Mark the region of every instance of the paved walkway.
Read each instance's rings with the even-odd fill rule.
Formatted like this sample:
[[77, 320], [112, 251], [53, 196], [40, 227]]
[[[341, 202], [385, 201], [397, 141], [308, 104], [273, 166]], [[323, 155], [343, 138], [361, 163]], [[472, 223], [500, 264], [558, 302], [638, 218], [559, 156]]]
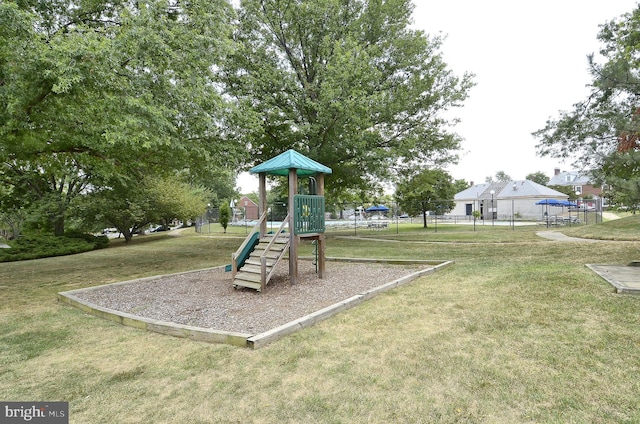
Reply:
[[[615, 265], [585, 264], [588, 268], [595, 272], [612, 285], [615, 289], [616, 293], [631, 294], [640, 294], [640, 262], [627, 265]], [[552, 240], [562, 242], [579, 242], [588, 243], [601, 242], [605, 240], [586, 239], [567, 236], [558, 231], [541, 231], [536, 233], [538, 236]], [[612, 214], [607, 214], [604, 218], [611, 219], [617, 219], [618, 217]]]
[[590, 239], [580, 238], [571, 237], [564, 234], [559, 231], [540, 231], [535, 234], [541, 237], [555, 241], [566, 242], [601, 242], [605, 240]]

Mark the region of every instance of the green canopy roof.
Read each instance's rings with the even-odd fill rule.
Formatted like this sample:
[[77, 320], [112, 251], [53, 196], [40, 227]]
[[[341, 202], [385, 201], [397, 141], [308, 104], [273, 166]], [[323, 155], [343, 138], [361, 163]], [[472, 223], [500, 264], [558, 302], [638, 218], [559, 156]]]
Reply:
[[290, 169], [296, 169], [297, 176], [303, 176], [314, 175], [318, 173], [328, 174], [333, 173], [331, 169], [293, 150], [289, 150], [265, 162], [250, 169], [249, 172], [253, 174], [266, 173], [266, 174], [275, 175], [287, 176]]

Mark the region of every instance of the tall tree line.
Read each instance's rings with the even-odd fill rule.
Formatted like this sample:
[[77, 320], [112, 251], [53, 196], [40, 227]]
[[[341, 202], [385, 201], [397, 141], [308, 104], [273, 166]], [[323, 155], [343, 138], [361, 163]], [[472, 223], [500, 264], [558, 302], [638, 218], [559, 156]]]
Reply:
[[413, 6], [409, 0], [243, 0], [235, 11], [227, 0], [160, 1], [22, 0], [0, 2], [0, 181], [0, 207], [4, 213], [30, 212], [44, 227], [61, 235], [70, 219], [85, 224], [100, 218], [128, 229], [151, 219], [149, 195], [158, 195], [158, 183], [192, 187], [204, 207], [207, 197], [230, 198], [236, 173], [292, 147], [335, 170], [327, 182], [330, 196], [337, 198], [357, 190], [366, 191], [408, 169], [442, 166], [455, 160], [460, 141], [442, 112], [462, 104], [472, 84], [470, 75], [455, 76], [440, 57], [441, 39], [410, 28]]
[[230, 179], [223, 171], [240, 151], [238, 142], [227, 142], [225, 127], [229, 108], [216, 84], [218, 79], [211, 65], [219, 63], [228, 50], [233, 10], [225, 1], [162, 2], [37, 0], [33, 1], [3, 2], [0, 6], [0, 101], [0, 177], [5, 185], [3, 204], [5, 209], [28, 208], [57, 234], [62, 234], [68, 217], [88, 200], [109, 200], [98, 204], [109, 205], [116, 211], [120, 202], [134, 211], [144, 180], [167, 177], [180, 172], [188, 182], [203, 183], [216, 171]]
[[601, 44], [599, 55], [590, 54], [587, 59], [592, 79], [589, 96], [575, 104], [572, 110], [560, 112], [558, 117], [549, 119], [544, 127], [533, 134], [539, 139], [538, 150], [540, 155], [572, 160], [577, 169], [589, 170], [596, 180], [613, 189], [607, 193], [615, 201], [631, 206], [640, 204], [640, 49], [638, 43], [640, 36], [640, 5], [632, 11], [603, 24], [597, 37]]
[[460, 139], [451, 129], [451, 120], [445, 118], [445, 111], [461, 105], [472, 85], [471, 75], [455, 76], [441, 57], [442, 39], [411, 28], [413, 5], [410, 0], [327, 0], [307, 1], [285, 0], [242, 0], [235, 36], [239, 44], [225, 70], [229, 92], [242, 104], [250, 105], [256, 124], [249, 129], [250, 149], [255, 162], [265, 160], [291, 147], [334, 170], [327, 180], [327, 194], [336, 201], [343, 200], [354, 192], [372, 192], [380, 181], [388, 181], [409, 170], [425, 167], [441, 167], [457, 160]]

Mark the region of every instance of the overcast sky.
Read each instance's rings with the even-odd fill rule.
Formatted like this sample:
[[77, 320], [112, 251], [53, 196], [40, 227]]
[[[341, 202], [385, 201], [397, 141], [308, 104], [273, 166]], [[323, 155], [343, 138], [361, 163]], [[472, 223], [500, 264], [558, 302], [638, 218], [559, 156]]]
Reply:
[[[637, 0], [540, 0], [533, 2], [522, 2], [510, 0], [464, 0], [434, 1], [416, 0], [414, 19], [416, 27], [432, 35], [440, 33], [447, 36], [441, 49], [445, 61], [457, 76], [467, 72], [474, 73], [476, 85], [462, 108], [455, 110], [455, 115], [462, 119], [455, 131], [464, 138], [460, 164], [448, 168], [454, 179], [461, 179], [478, 184], [502, 170], [513, 179], [519, 180], [531, 173], [541, 171], [550, 177], [556, 167], [566, 171], [572, 170], [571, 164], [548, 158], [538, 158], [535, 153], [536, 140], [530, 134], [544, 127], [548, 118], [557, 117], [560, 110], [570, 110], [573, 104], [586, 98], [590, 81], [586, 55], [598, 52], [600, 45], [596, 39], [600, 25], [633, 10], [637, 5]], [[243, 192], [257, 191], [257, 181], [255, 176], [238, 180]]]
[[455, 112], [462, 120], [455, 131], [464, 138], [463, 147], [464, 151], [460, 164], [449, 168], [453, 178], [482, 183], [487, 177], [503, 171], [516, 180], [524, 179], [526, 175], [540, 171], [551, 177], [556, 166], [565, 171], [571, 170], [571, 164], [548, 158], [538, 158], [535, 153], [537, 141], [530, 134], [544, 127], [548, 118], [558, 116], [558, 111], [572, 109], [572, 105], [587, 98], [588, 92], [586, 85], [591, 82], [586, 55], [598, 52], [600, 46], [597, 37], [600, 25], [635, 9], [636, 0], [538, 0], [534, 2], [524, 2], [504, 0], [475, 0], [425, 1], [416, 1], [415, 25], [430, 34], [441, 32], [447, 36], [442, 49], [444, 59], [455, 73], [472, 72], [477, 85], [472, 89], [464, 107]]

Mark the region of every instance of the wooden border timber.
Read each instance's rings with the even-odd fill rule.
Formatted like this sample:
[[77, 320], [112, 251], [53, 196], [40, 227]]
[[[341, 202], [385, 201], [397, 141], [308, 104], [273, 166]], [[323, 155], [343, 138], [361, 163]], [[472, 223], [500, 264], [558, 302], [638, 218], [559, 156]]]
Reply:
[[[255, 349], [263, 347], [301, 329], [306, 328], [366, 301], [377, 295], [408, 283], [422, 276], [430, 274], [454, 263], [450, 261], [416, 260], [372, 259], [345, 258], [327, 258], [327, 260], [349, 262], [361, 262], [403, 264], [416, 264], [433, 265], [432, 267], [415, 272], [395, 280], [353, 296], [322, 309], [265, 332], [257, 334], [237, 333], [185, 325], [142, 317], [96, 305], [78, 298], [75, 294], [81, 292], [99, 289], [104, 286], [99, 286], [62, 292], [57, 295], [58, 300], [93, 315], [116, 322], [123, 325], [167, 335], [212, 343], [220, 343]], [[180, 275], [185, 273], [170, 274], [150, 277], [110, 284], [127, 284], [174, 275]], [[198, 272], [203, 270], [189, 271]]]
[[258, 334], [247, 339], [247, 344], [249, 348], [257, 349], [295, 332], [301, 329], [309, 327], [320, 321], [330, 318], [338, 313], [354, 307], [375, 296], [410, 282], [422, 276], [430, 274], [443, 267], [451, 264], [454, 262], [446, 262], [427, 269], [418, 271], [398, 279], [356, 295], [298, 319], [268, 331]]
[[227, 332], [223, 331], [191, 326], [151, 319], [107, 308], [102, 307], [80, 299], [68, 292], [58, 293], [58, 300], [68, 304], [93, 315], [116, 322], [123, 325], [166, 335], [211, 343], [220, 343], [233, 345], [243, 347], [247, 345], [247, 338], [251, 336], [250, 334]]

